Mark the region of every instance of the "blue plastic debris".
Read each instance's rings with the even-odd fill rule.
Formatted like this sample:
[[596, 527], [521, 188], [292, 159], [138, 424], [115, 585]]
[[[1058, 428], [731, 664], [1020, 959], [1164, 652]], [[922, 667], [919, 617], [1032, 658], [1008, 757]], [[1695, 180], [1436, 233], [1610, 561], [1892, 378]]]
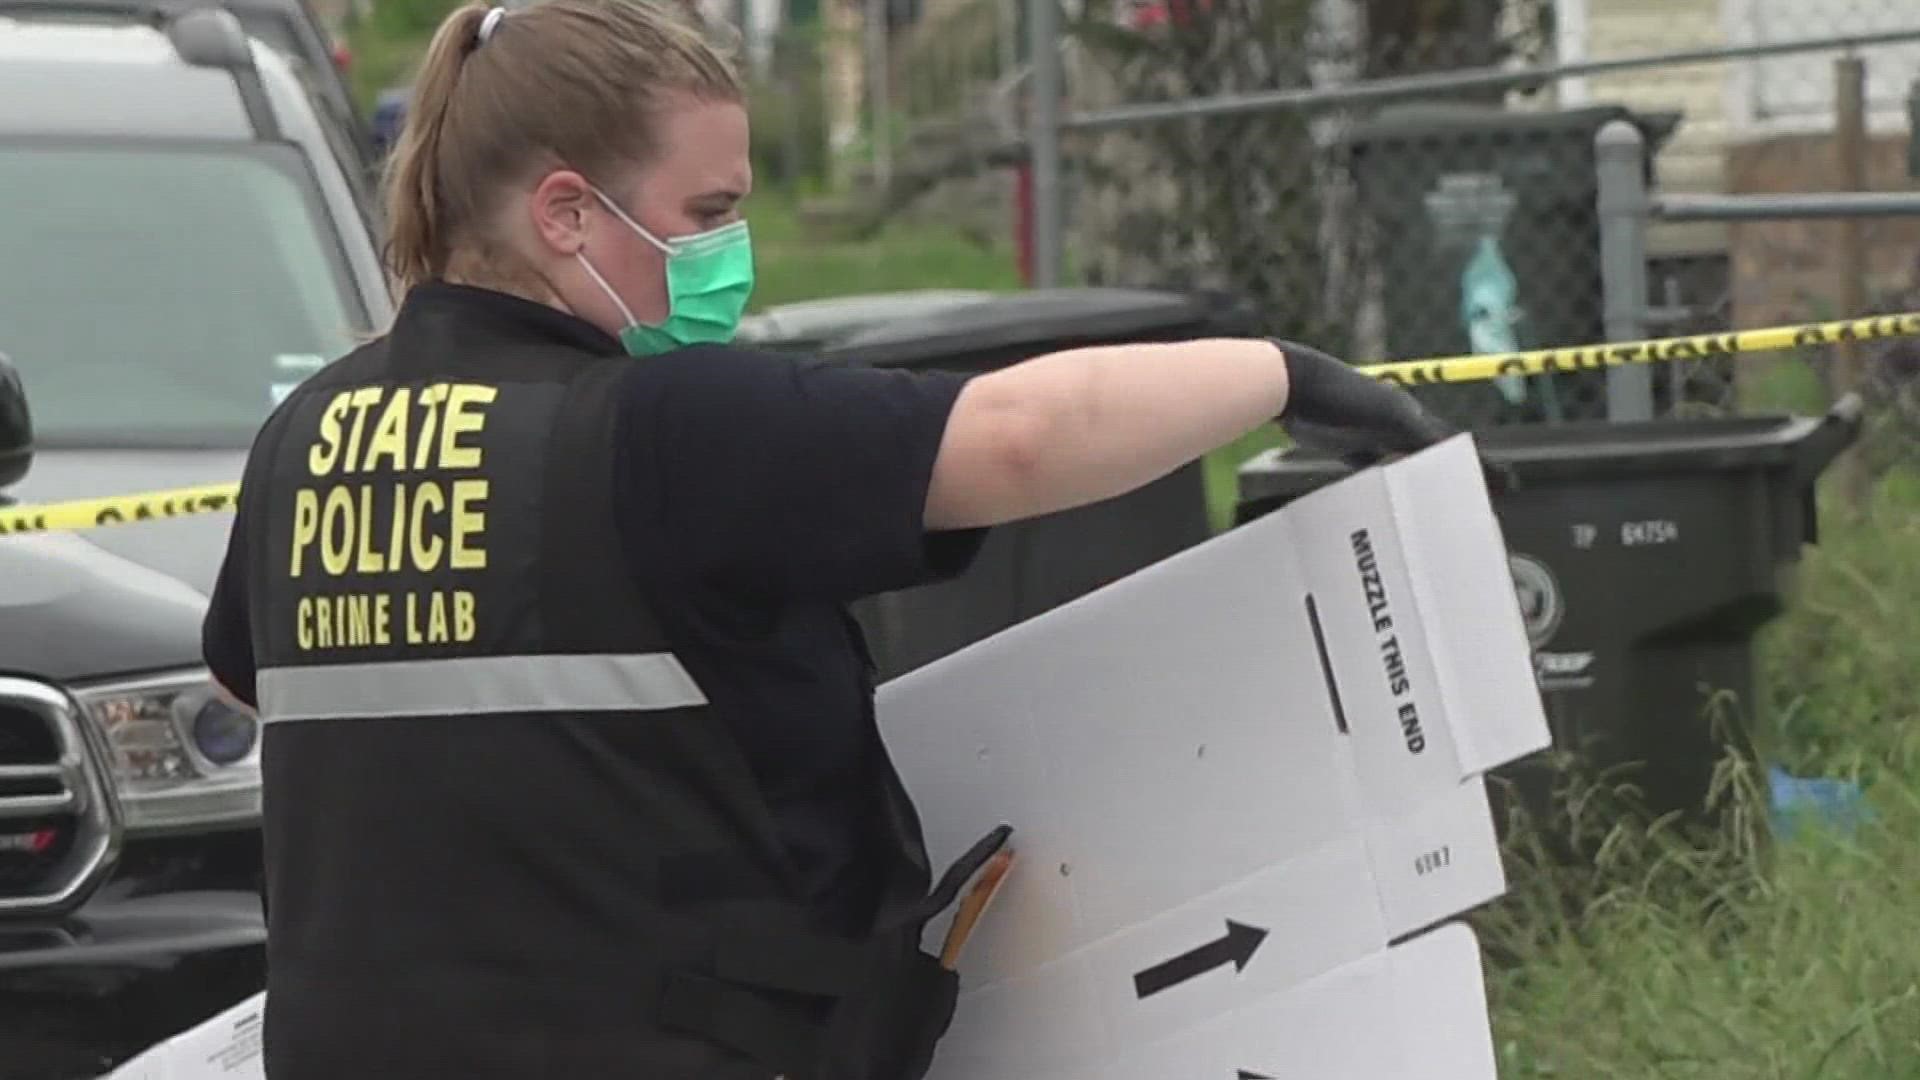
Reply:
[[380, 92], [369, 120], [370, 133], [377, 152], [383, 155], [391, 150], [399, 135], [411, 97], [411, 86], [387, 88]]
[[1797, 778], [1775, 764], [1768, 769], [1771, 817], [1775, 834], [1783, 838], [1793, 838], [1803, 821], [1834, 830], [1843, 835], [1851, 835], [1859, 825], [1873, 821], [1874, 816], [1858, 783], [1828, 778]]
[[[1518, 352], [1519, 348], [1516, 327], [1520, 320], [1518, 308], [1518, 282], [1503, 255], [1496, 235], [1490, 232], [1480, 237], [1461, 277], [1461, 313], [1466, 326], [1472, 351], [1479, 354]], [[1493, 381], [1510, 404], [1519, 404], [1525, 398], [1525, 384], [1520, 376], [1502, 375]]]

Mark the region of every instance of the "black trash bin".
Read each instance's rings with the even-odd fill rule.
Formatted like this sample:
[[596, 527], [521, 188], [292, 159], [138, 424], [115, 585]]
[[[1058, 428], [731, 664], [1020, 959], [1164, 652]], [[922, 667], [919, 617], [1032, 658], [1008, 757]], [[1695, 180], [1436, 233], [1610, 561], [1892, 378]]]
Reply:
[[[1751, 715], [1755, 689], [1751, 639], [1781, 608], [1782, 571], [1815, 539], [1815, 480], [1859, 432], [1858, 398], [1849, 398], [1825, 418], [1773, 417], [1618, 424], [1590, 422], [1506, 427], [1475, 435], [1485, 458], [1512, 467], [1520, 485], [1495, 500], [1556, 748], [1580, 750], [1593, 767], [1627, 766], [1652, 810], [1698, 816], [1704, 809], [1713, 770], [1728, 737], [1743, 746], [1744, 730], [1714, 732], [1708, 695], [1729, 691], [1739, 696], [1733, 719]], [[1237, 523], [1257, 518], [1344, 474], [1335, 462], [1272, 451], [1242, 466]], [[1544, 809], [1549, 777], [1535, 760], [1502, 769], [1528, 805]]]
[[[883, 679], [904, 673], [1203, 541], [1211, 534], [1201, 467], [1195, 463], [1130, 494], [1093, 505], [995, 529], [969, 572], [950, 582], [874, 597], [855, 606], [854, 613], [865, 629]], [[1102, 288], [1075, 288], [1025, 292], [883, 320], [865, 330], [847, 334], [818, 354], [845, 364], [980, 374], [1049, 352], [1081, 346], [1255, 333], [1251, 312], [1244, 305], [1213, 295]]]
[[922, 318], [938, 311], [994, 299], [996, 294], [987, 290], [926, 288], [848, 295], [776, 305], [744, 317], [735, 340], [740, 344], [791, 350], [817, 350], [827, 348], [861, 332], [899, 320]]
[[[1603, 339], [1595, 139], [1603, 125], [1620, 118], [1636, 123], [1646, 136], [1649, 176], [1653, 154], [1677, 125], [1677, 114], [1637, 114], [1615, 104], [1556, 111], [1510, 111], [1490, 106], [1440, 102], [1394, 106], [1352, 129], [1343, 140], [1365, 218], [1380, 239], [1381, 302], [1388, 355], [1406, 359], [1586, 344]], [[1491, 382], [1419, 388], [1423, 404], [1463, 426], [1484, 427], [1531, 420], [1596, 419], [1605, 417], [1604, 373], [1569, 373], [1526, 379], [1524, 400], [1510, 403]]]

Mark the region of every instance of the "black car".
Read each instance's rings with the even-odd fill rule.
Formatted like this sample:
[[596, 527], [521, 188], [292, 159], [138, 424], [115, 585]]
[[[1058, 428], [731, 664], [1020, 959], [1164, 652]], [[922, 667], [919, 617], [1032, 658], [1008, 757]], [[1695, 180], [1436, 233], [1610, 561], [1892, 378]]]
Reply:
[[[0, 1076], [8, 1080], [70, 1080], [93, 1076], [256, 991], [264, 982], [257, 721], [219, 698], [197, 655], [203, 596], [174, 579], [114, 556], [68, 533], [0, 538], [0, 803]], [[25, 476], [31, 458], [28, 412], [12, 363], [0, 358], [0, 488]]]

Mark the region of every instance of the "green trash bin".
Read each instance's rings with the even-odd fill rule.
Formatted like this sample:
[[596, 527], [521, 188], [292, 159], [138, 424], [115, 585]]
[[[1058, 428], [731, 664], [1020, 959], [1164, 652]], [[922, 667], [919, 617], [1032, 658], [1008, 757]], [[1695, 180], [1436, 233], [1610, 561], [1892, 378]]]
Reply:
[[[1202, 469], [1197, 462], [1129, 494], [1084, 507], [994, 529], [973, 567], [954, 581], [874, 597], [855, 605], [854, 613], [865, 629], [882, 679], [898, 676], [1201, 542], [1211, 535]], [[881, 320], [865, 329], [848, 332], [817, 355], [851, 365], [982, 374], [1052, 351], [1082, 346], [1254, 334], [1250, 309], [1224, 296], [1109, 288], [1069, 288], [1023, 292]]]
[[[1726, 690], [1739, 696], [1735, 716], [1751, 715], [1755, 691], [1751, 640], [1782, 609], [1782, 572], [1815, 537], [1815, 480], [1860, 431], [1859, 400], [1850, 396], [1824, 418], [1770, 417], [1619, 424], [1516, 425], [1475, 435], [1484, 458], [1510, 467], [1520, 484], [1494, 499], [1556, 749], [1579, 749], [1594, 767], [1628, 765], [1651, 810], [1702, 813], [1724, 735], [1742, 745], [1744, 731], [1713, 732], [1708, 696]], [[1274, 450], [1241, 467], [1237, 524], [1262, 516], [1345, 473], [1333, 461]], [[1537, 758], [1500, 769], [1533, 808], [1544, 809], [1549, 777]]]
[[[1604, 339], [1594, 141], [1600, 128], [1618, 118], [1634, 122], [1646, 134], [1648, 162], [1677, 124], [1677, 114], [1637, 114], [1613, 104], [1558, 111], [1509, 111], [1489, 106], [1442, 102], [1391, 107], [1353, 128], [1342, 140], [1365, 219], [1379, 239], [1380, 296], [1388, 355], [1397, 358], [1422, 358], [1587, 344]], [[1482, 428], [1513, 422], [1604, 418], [1605, 373], [1567, 373], [1512, 381], [1424, 387], [1415, 392], [1428, 407], [1462, 426]]]

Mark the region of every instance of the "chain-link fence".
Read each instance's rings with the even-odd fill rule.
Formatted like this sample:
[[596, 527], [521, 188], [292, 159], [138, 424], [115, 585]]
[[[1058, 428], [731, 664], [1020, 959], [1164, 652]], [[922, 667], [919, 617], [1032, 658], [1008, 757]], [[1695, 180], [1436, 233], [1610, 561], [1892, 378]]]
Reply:
[[[1358, 359], [1501, 352], [1603, 341], [1609, 336], [1597, 209], [1595, 135], [1609, 120], [1626, 119], [1643, 135], [1646, 172], [1661, 192], [1773, 193], [1913, 186], [1907, 99], [1920, 75], [1920, 11], [1898, 0], [1719, 0], [1427, 3], [1416, 0], [1170, 0], [1068, 14], [1059, 186], [1040, 195], [1059, 199], [1064, 281], [1221, 289], [1251, 299], [1276, 331], [1328, 344]], [[1644, 334], [1765, 325], [1893, 307], [1912, 288], [1920, 218], [1878, 221], [1851, 234], [1863, 284], [1847, 295], [1847, 226], [1834, 222], [1655, 221], [1647, 232]], [[1606, 416], [1606, 376], [1597, 372], [1436, 389], [1429, 396], [1454, 418], [1473, 425]], [[1730, 410], [1758, 400], [1770, 379], [1735, 375], [1743, 364], [1721, 358], [1673, 365], [1657, 374], [1654, 399], [1661, 414]], [[1836, 58], [1858, 55], [1866, 72], [1860, 176], [1845, 176], [1836, 124], [1844, 91]], [[1867, 350], [1898, 356], [1899, 344]]]
[[[1020, 171], [1031, 169], [1037, 282], [1222, 290], [1252, 302], [1274, 332], [1317, 342], [1358, 360], [1501, 352], [1822, 319], [1920, 306], [1920, 219], [1723, 221], [1652, 216], [1643, 238], [1644, 302], [1630, 320], [1609, 311], [1594, 142], [1609, 121], [1628, 121], [1644, 141], [1643, 174], [1657, 195], [1758, 195], [1920, 187], [1910, 113], [1920, 109], [1920, 10], [1906, 0], [1077, 0], [1041, 8], [1030, 0], [783, 0], [789, 29], [759, 35], [757, 71], [773, 92], [756, 95], [756, 127], [792, 131], [792, 151], [765, 175], [826, 175], [852, 216], [876, 220], [938, 188], [942, 221], [979, 211], [978, 229], [1006, 229]], [[1912, 378], [1912, 343], [1863, 345], [1856, 376], [1835, 377], [1832, 348], [1801, 359], [1711, 357], [1665, 364], [1653, 373], [1652, 412], [1665, 416], [1819, 404], [1793, 387], [1863, 387], [1889, 403]], [[1472, 426], [1621, 415], [1603, 372], [1585, 372], [1422, 390], [1435, 407]], [[1849, 141], [1844, 56], [1860, 60], [1857, 140]]]

